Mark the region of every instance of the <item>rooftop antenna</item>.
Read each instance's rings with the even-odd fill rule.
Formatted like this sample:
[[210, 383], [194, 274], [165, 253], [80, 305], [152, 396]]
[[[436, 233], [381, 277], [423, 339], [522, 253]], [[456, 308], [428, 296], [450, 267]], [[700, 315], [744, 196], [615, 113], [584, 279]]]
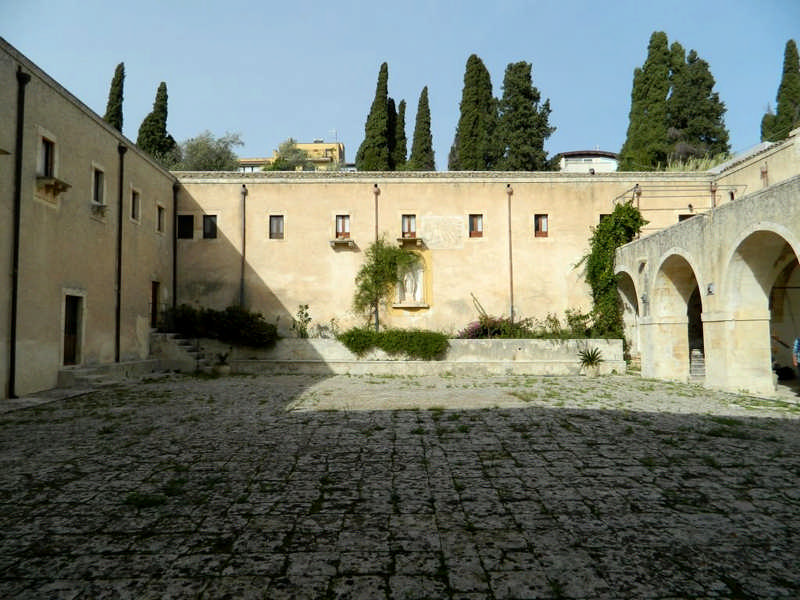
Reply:
[[336, 129], [333, 129], [328, 132], [331, 133], [332, 133], [334, 138], [334, 142], [338, 142], [338, 134]]

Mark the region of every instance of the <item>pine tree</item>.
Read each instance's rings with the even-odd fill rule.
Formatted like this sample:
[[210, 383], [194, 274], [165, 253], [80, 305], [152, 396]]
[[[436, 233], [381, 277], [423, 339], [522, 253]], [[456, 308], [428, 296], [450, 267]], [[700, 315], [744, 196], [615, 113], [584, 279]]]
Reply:
[[168, 165], [176, 159], [172, 156], [178, 148], [173, 137], [167, 133], [166, 127], [167, 119], [167, 106], [168, 102], [167, 87], [165, 82], [161, 82], [158, 88], [152, 111], [144, 119], [139, 129], [137, 141], [137, 145], [154, 158], [163, 162]]
[[385, 61], [380, 67], [375, 96], [365, 124], [365, 137], [357, 152], [355, 161], [356, 167], [359, 171], [386, 171], [391, 170], [389, 147], [388, 122], [388, 66]]
[[428, 95], [428, 89], [426, 85], [422, 91], [419, 99], [412, 145], [411, 155], [407, 165], [407, 169], [415, 171], [431, 171], [435, 170], [435, 163], [431, 129], [431, 122]]
[[106, 111], [104, 116], [104, 120], [121, 133], [123, 125], [123, 87], [125, 74], [123, 61], [117, 65], [110, 87]]
[[668, 136], [670, 144], [670, 158], [680, 160], [696, 157], [712, 156], [729, 153], [729, 134], [724, 123], [725, 105], [713, 90], [715, 83], [707, 62], [699, 58], [695, 51], [691, 50], [684, 60], [684, 50], [677, 42], [672, 45], [671, 90], [667, 103]]
[[494, 169], [499, 153], [496, 140], [497, 116], [497, 103], [492, 94], [492, 87], [490, 75], [484, 64], [478, 56], [473, 53], [467, 60], [464, 78], [464, 84], [460, 106], [460, 116], [448, 165], [449, 170], [462, 170], [467, 171]]
[[503, 96], [499, 105], [498, 139], [503, 150], [502, 156], [498, 162], [497, 170], [528, 171], [547, 170], [548, 164], [544, 144], [545, 139], [550, 136], [555, 129], [549, 125], [549, 100], [539, 106], [541, 96], [539, 90], [532, 85], [531, 64], [523, 61], [509, 64], [506, 69], [503, 87]]
[[405, 120], [406, 104], [405, 100], [401, 100], [397, 108], [397, 113], [394, 131], [394, 145], [392, 153], [392, 165], [394, 170], [404, 170], [407, 159], [407, 139], [405, 131]]
[[777, 94], [777, 106], [774, 114], [769, 110], [763, 117], [761, 127], [761, 139], [768, 141], [779, 141], [787, 138], [790, 131], [800, 125], [800, 60], [796, 43], [793, 39], [789, 39], [785, 47], [783, 69], [781, 82]]
[[666, 33], [658, 31], [652, 34], [648, 46], [648, 56], [643, 66], [635, 69], [631, 97], [631, 105], [627, 135], [620, 153], [620, 170], [652, 170], [660, 163], [666, 163], [669, 151], [667, 137], [666, 103], [670, 87], [669, 79], [671, 56]]

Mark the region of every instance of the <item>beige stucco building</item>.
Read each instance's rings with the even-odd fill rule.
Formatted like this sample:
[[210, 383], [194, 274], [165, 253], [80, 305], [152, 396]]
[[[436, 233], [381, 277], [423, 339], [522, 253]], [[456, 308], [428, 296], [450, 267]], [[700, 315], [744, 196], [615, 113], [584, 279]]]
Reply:
[[0, 293], [0, 377], [4, 396], [24, 394], [56, 386], [59, 368], [72, 364], [93, 364], [144, 359], [149, 355], [149, 332], [155, 314], [172, 300], [173, 178], [129, 141], [7, 43], [0, 38], [0, 147], [8, 153], [0, 157], [0, 271], [3, 281]]
[[[790, 337], [786, 314], [800, 314], [796, 295], [775, 296], [768, 286], [797, 287], [798, 213], [797, 175], [800, 171], [799, 134], [782, 143], [764, 146], [713, 171], [694, 173], [345, 173], [168, 173], [12, 47], [0, 39], [0, 105], [9, 108], [0, 115], [0, 274], [7, 285], [0, 286], [0, 379], [4, 397], [54, 387], [64, 366], [123, 363], [148, 357], [150, 332], [162, 309], [180, 302], [219, 309], [235, 303], [262, 313], [289, 337], [299, 305], [309, 305], [313, 328], [343, 328], [363, 321], [350, 307], [365, 249], [378, 237], [414, 248], [422, 256], [422, 268], [400, 275], [395, 295], [381, 310], [382, 323], [398, 327], [423, 327], [455, 333], [477, 318], [477, 304], [491, 314], [538, 318], [590, 307], [589, 291], [578, 263], [588, 249], [592, 228], [619, 202], [635, 202], [649, 222], [640, 241], [621, 249], [618, 260], [630, 342], [648, 376], [687, 378], [692, 348], [706, 352], [707, 384], [769, 392], [770, 348], [762, 334], [776, 328], [775, 337]], [[718, 304], [725, 298], [747, 291], [738, 304]], [[720, 343], [731, 350], [726, 355], [711, 354]], [[704, 344], [693, 348], [700, 323]], [[782, 323], [774, 307], [782, 301]]]

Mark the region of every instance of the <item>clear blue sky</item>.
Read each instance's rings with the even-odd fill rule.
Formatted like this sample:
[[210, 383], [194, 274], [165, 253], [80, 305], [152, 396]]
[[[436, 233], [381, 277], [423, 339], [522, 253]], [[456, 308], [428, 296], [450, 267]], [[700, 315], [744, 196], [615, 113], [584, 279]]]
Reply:
[[103, 115], [115, 64], [125, 62], [124, 134], [135, 141], [141, 120], [151, 109], [158, 82], [167, 81], [169, 96], [168, 130], [179, 142], [207, 129], [218, 135], [239, 131], [246, 145], [238, 150], [240, 156], [266, 156], [290, 135], [299, 141], [337, 138], [345, 144], [348, 160], [353, 160], [364, 133], [364, 124], [374, 93], [380, 63], [389, 63], [389, 95], [408, 104], [406, 123], [410, 149], [419, 93], [428, 85], [437, 168], [444, 171], [457, 122], [466, 60], [472, 52], [481, 57], [491, 74], [495, 96], [501, 96], [504, 70], [509, 62], [532, 62], [534, 84], [552, 105], [551, 123], [558, 129], [545, 144], [548, 154], [580, 149], [619, 150], [626, 134], [633, 69], [643, 63], [650, 34], [658, 29], [708, 61], [727, 109], [726, 120], [733, 150], [743, 150], [759, 142], [760, 121], [768, 103], [774, 106], [786, 40], [800, 37], [800, 0], [587, 1], [583, 0], [412, 0], [388, 2], [347, 0], [282, 2], [240, 0], [231, 2], [150, 0], [112, 2], [93, 0], [0, 0], [0, 35], [97, 112]]

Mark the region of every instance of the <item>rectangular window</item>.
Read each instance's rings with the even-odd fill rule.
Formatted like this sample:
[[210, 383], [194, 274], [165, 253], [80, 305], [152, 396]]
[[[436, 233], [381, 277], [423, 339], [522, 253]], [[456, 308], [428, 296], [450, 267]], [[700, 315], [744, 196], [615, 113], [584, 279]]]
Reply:
[[270, 215], [269, 220], [269, 239], [284, 239], [284, 217], [281, 215]]
[[535, 237], [548, 237], [548, 214], [536, 214], [534, 217], [534, 233]]
[[130, 218], [135, 221], [140, 221], [140, 193], [136, 190], [131, 190]]
[[157, 205], [156, 223], [156, 227], [157, 231], [163, 233], [165, 230], [165, 210], [163, 206]]
[[482, 237], [483, 233], [483, 225], [482, 214], [469, 214], [469, 237]]
[[689, 219], [695, 216], [695, 214], [680, 214], [678, 217], [678, 221], [681, 222]]
[[104, 205], [104, 172], [100, 169], [95, 167], [93, 170], [93, 191], [92, 200], [96, 205]]
[[203, 215], [203, 239], [217, 239], [217, 215]]
[[350, 238], [350, 215], [336, 215], [336, 238], [341, 239]]
[[55, 177], [55, 143], [48, 138], [42, 137], [41, 140], [41, 158], [40, 175], [46, 177]]
[[414, 214], [403, 214], [402, 217], [402, 238], [416, 238], [416, 218]]
[[192, 239], [194, 230], [194, 215], [178, 215], [177, 220], [177, 235], [178, 239]]

